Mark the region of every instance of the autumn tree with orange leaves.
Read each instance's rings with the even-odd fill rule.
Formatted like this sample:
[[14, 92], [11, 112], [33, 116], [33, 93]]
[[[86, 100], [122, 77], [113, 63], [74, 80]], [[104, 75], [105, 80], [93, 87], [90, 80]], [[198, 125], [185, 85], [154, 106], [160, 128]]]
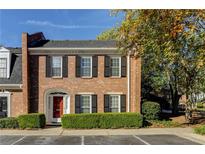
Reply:
[[132, 55], [136, 57], [141, 56], [143, 60], [144, 78], [152, 76], [156, 76], [156, 82], [161, 82], [164, 80], [163, 84], [169, 87], [170, 93], [172, 99], [173, 113], [177, 113], [180, 95], [186, 95], [187, 99], [187, 110], [191, 111], [191, 106], [192, 102], [190, 98], [192, 94], [203, 90], [205, 81], [205, 10], [123, 10], [125, 17], [120, 26], [117, 30], [118, 34], [118, 45], [122, 52], [126, 54], [130, 53]]

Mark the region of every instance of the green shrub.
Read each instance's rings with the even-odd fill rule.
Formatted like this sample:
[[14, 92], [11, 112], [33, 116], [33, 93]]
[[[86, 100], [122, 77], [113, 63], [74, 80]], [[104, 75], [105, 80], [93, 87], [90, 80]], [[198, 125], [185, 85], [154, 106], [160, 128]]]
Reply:
[[11, 117], [7, 117], [9, 118], [4, 118], [0, 119], [0, 128], [18, 128], [19, 127], [18, 124], [17, 118]]
[[89, 128], [138, 128], [142, 127], [143, 123], [143, 116], [138, 113], [95, 113], [91, 114], [69, 114], [63, 115], [63, 117], [61, 119], [63, 128], [84, 128], [82, 129]]
[[161, 111], [160, 106], [159, 104], [155, 102], [151, 102], [147, 101], [148, 102], [144, 102], [142, 105], [142, 113], [146, 120], [154, 120], [159, 119], [160, 111]]
[[93, 114], [65, 114], [61, 119], [62, 127], [65, 128], [98, 128], [99, 118]]
[[45, 115], [41, 113], [30, 113], [32, 114], [27, 114], [18, 116], [18, 120], [19, 126], [21, 129], [30, 128], [44, 128], [46, 123]]
[[204, 103], [201, 102], [197, 103], [197, 108], [203, 108], [203, 104]]
[[205, 135], [205, 125], [203, 125], [194, 129], [194, 132], [198, 134]]
[[151, 124], [151, 127], [167, 128], [180, 127], [181, 126], [180, 123], [168, 120], [152, 120], [148, 122], [152, 123]]

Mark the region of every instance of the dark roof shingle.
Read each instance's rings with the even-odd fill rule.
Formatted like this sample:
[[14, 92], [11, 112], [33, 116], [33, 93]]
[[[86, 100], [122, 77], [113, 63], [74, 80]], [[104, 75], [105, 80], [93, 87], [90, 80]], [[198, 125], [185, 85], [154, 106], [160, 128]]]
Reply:
[[43, 42], [41, 46], [37, 46], [39, 47], [44, 48], [115, 48], [116, 46], [116, 41], [108, 41], [92, 40], [48, 40]]

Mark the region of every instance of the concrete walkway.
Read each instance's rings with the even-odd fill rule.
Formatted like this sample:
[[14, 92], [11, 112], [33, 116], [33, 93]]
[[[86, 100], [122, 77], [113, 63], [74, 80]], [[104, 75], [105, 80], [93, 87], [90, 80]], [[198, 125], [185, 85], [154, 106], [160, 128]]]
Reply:
[[48, 128], [36, 130], [0, 130], [0, 135], [15, 135], [34, 136], [49, 136], [49, 135], [53, 136], [57, 135], [58, 136], [80, 136], [78, 135], [88, 136], [93, 135], [91, 136], [108, 135], [153, 135], [166, 134], [175, 135], [180, 137], [185, 138], [190, 140], [201, 144], [205, 144], [205, 136], [198, 135], [193, 133], [193, 129], [191, 128], [151, 128], [131, 129], [89, 129], [91, 130], [83, 129], [79, 130], [69, 129], [63, 129], [60, 127], [50, 127], [52, 128]]

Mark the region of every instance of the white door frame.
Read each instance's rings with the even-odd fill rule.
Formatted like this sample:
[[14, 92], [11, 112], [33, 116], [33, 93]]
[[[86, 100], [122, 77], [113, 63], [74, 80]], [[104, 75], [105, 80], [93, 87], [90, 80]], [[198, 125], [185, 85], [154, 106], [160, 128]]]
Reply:
[[63, 114], [69, 114], [70, 112], [70, 95], [56, 94], [48, 94], [46, 98], [46, 113], [45, 111], [46, 115], [47, 123], [57, 122], [61, 122], [61, 118], [53, 118], [53, 97], [58, 96], [63, 97]]

